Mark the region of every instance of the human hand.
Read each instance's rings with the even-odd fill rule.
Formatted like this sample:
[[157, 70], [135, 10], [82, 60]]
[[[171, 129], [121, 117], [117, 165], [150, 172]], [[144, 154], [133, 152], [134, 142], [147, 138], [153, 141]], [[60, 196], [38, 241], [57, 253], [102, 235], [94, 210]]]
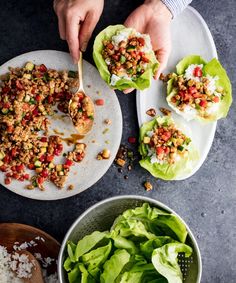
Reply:
[[86, 50], [88, 42], [97, 23], [101, 15], [103, 8], [104, 4], [104, 0], [96, 0], [96, 5], [94, 0], [54, 0], [54, 9], [58, 17], [58, 21], [59, 31], [61, 39], [66, 40], [68, 44], [70, 52], [74, 62], [77, 62], [79, 58], [79, 50], [84, 51]]
[[[151, 35], [150, 36], [154, 52], [160, 64], [156, 74], [153, 78], [158, 79], [162, 71], [166, 67], [171, 50], [171, 46], [170, 25], [172, 17], [171, 13], [165, 5], [159, 0], [146, 0], [143, 4], [133, 11], [126, 20], [124, 24], [126, 27], [130, 27], [135, 28], [138, 32]], [[123, 92], [127, 93], [131, 92], [134, 89], [128, 89]]]

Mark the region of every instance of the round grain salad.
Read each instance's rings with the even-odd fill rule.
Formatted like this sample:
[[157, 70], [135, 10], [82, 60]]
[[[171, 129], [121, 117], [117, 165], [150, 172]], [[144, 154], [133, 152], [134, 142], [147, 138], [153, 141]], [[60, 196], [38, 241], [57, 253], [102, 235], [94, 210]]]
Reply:
[[140, 144], [139, 151], [142, 157], [140, 165], [151, 173], [155, 177], [167, 180], [174, 180], [192, 171], [192, 169], [199, 158], [198, 152], [192, 142], [190, 137], [186, 135], [187, 129], [183, 128], [179, 126], [177, 127], [172, 118], [168, 116], [164, 116], [162, 117], [158, 116], [146, 123], [144, 123], [140, 129]]
[[158, 62], [152, 49], [150, 36], [146, 34], [142, 34], [131, 28], [127, 28], [122, 25], [117, 25], [113, 26], [109, 26], [98, 34], [95, 40], [93, 50], [93, 57], [101, 76], [112, 88], [123, 90], [129, 88], [142, 89], [149, 88], [152, 76], [156, 73], [158, 66]]
[[204, 121], [214, 121], [226, 117], [232, 102], [232, 90], [230, 81], [225, 70], [216, 58], [207, 63], [199, 56], [195, 55], [191, 55], [184, 58], [176, 65], [176, 73], [168, 75], [169, 78], [167, 88], [167, 101], [170, 107], [176, 111], [180, 115], [187, 120], [191, 120], [196, 119]]

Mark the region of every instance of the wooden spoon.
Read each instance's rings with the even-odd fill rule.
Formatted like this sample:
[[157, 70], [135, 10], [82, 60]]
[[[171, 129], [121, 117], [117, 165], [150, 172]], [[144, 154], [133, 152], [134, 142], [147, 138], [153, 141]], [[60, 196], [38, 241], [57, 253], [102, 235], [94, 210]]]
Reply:
[[44, 283], [43, 275], [42, 272], [41, 267], [38, 261], [37, 260], [29, 251], [25, 250], [23, 250], [15, 252], [21, 255], [25, 254], [24, 255], [28, 256], [28, 260], [33, 264], [33, 266], [31, 270], [31, 274], [32, 274], [30, 278], [22, 278], [25, 283]]
[[[72, 95], [72, 97], [69, 102], [68, 110], [70, 115], [72, 119], [72, 121], [77, 130], [80, 135], [86, 135], [92, 129], [94, 121], [94, 115], [95, 111], [93, 102], [90, 97], [86, 95], [84, 90], [83, 83], [83, 73], [82, 64], [83, 66], [82, 52], [80, 52], [80, 57], [78, 63], [78, 69], [79, 87], [77, 91]], [[78, 112], [77, 104], [80, 99], [80, 97], [84, 97], [81, 103], [82, 103], [82, 110], [83, 108], [82, 115], [82, 117], [85, 113], [86, 115], [80, 119], [76, 119], [76, 115]]]

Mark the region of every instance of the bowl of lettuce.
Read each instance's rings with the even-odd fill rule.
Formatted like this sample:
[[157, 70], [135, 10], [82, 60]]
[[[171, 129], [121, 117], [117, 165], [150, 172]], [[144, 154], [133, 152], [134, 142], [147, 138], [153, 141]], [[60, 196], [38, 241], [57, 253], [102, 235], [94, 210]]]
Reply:
[[149, 283], [200, 283], [202, 269], [200, 252], [196, 241], [192, 233], [184, 221], [172, 210], [160, 202], [146, 197], [130, 195], [131, 196], [120, 196], [107, 199], [96, 204], [83, 213], [73, 224], [66, 235], [62, 244], [59, 256], [58, 267], [59, 279], [61, 283], [93, 283], [97, 282], [108, 283]]
[[207, 62], [201, 57], [197, 55], [190, 55], [185, 57], [177, 64], [175, 73], [169, 75], [170, 78], [167, 84], [167, 102], [169, 106], [185, 119], [188, 121], [193, 120], [198, 120], [206, 122], [216, 121], [227, 116], [230, 107], [232, 103], [232, 89], [230, 80], [225, 70], [219, 61], [215, 58], [208, 62]]
[[93, 55], [94, 61], [103, 80], [111, 87], [122, 91], [129, 88], [133, 88], [142, 90], [148, 88], [150, 85], [151, 79], [156, 72], [159, 64], [152, 48], [150, 36], [146, 34], [141, 34], [132, 28], [127, 28], [122, 25], [115, 25], [113, 26], [109, 26], [99, 33], [95, 39], [93, 49]]

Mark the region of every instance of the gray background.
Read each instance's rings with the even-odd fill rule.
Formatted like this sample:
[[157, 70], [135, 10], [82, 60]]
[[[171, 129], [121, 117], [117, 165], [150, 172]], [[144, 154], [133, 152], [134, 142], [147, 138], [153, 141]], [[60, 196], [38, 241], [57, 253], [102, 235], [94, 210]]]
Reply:
[[[135, 194], [148, 196], [159, 200], [168, 205], [181, 215], [189, 225], [196, 236], [201, 250], [203, 262], [203, 272], [202, 283], [236, 283], [236, 226], [235, 222], [236, 210], [236, 136], [235, 132], [236, 118], [236, 107], [234, 103], [226, 120], [219, 121], [214, 142], [206, 161], [198, 172], [188, 180], [175, 182], [166, 182], [154, 179], [136, 163], [134, 170], [128, 174], [129, 180], [124, 180], [124, 174], [118, 173], [117, 168], [113, 165], [104, 177], [92, 187], [79, 195], [68, 199], [50, 202], [35, 201], [21, 197], [7, 190], [3, 187], [0, 188], [0, 222], [17, 222], [29, 224], [42, 229], [61, 241], [67, 230], [74, 220], [87, 208], [96, 202], [111, 196], [125, 194]], [[57, 29], [57, 20], [52, 9], [52, 2], [44, 0], [31, 1], [9, 0], [0, 2], [0, 64], [20, 54], [30, 51], [41, 49], [52, 49], [68, 51], [66, 43], [60, 40]], [[206, 21], [213, 35], [221, 62], [227, 70], [232, 82], [235, 92], [236, 75], [234, 71], [236, 55], [236, 22], [235, 18], [236, 10], [235, 0], [222, 1], [218, 0], [195, 0], [192, 4], [201, 14]], [[143, 1], [125, 0], [105, 1], [105, 9], [94, 33], [95, 36], [101, 29], [110, 24], [122, 23], [131, 11]], [[125, 95], [117, 92], [123, 113], [124, 125], [122, 142], [126, 144], [128, 136], [138, 136], [138, 128], [135, 103], [135, 95]], [[145, 191], [142, 184], [146, 180], [150, 180], [154, 185], [154, 190], [150, 192]], [[85, 55], [85, 59], [91, 62], [91, 43]]]

